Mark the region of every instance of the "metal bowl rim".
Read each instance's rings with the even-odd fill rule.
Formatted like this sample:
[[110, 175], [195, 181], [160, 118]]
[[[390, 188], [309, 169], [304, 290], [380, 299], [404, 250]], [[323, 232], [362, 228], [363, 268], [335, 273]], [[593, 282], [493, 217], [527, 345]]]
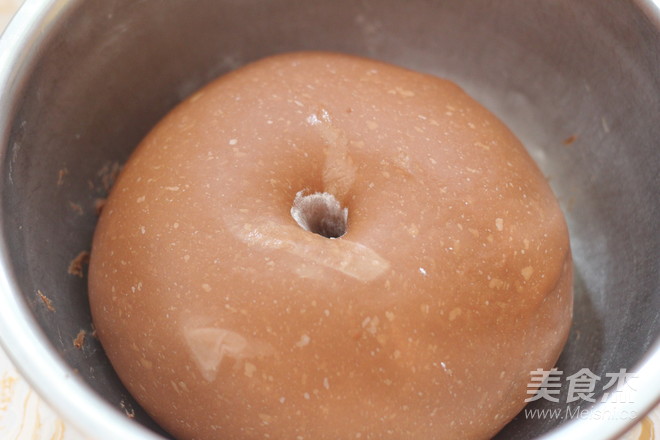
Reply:
[[[163, 440], [161, 436], [128, 419], [94, 392], [87, 384], [76, 375], [50, 344], [32, 314], [11, 271], [12, 263], [3, 235], [0, 240], [0, 344], [23, 377], [53, 409], [83, 435], [102, 440], [112, 440], [119, 438], [138, 440]], [[8, 26], [0, 39], [0, 156], [0, 161], [6, 158], [13, 112], [17, 105], [22, 86], [21, 75], [29, 69], [44, 43], [49, 30], [82, 0], [34, 0], [25, 2]], [[639, 378], [635, 401], [621, 406], [610, 400], [594, 405], [583, 419], [566, 422], [540, 438], [543, 440], [558, 440], [568, 438], [588, 438], [611, 439], [623, 433], [660, 401], [660, 340], [658, 338], [633, 371]], [[660, 0], [634, 0], [638, 6], [660, 32]], [[590, 416], [599, 411], [603, 412], [621, 410], [634, 411], [639, 417], [632, 420], [621, 418], [610, 420], [599, 420]], [[0, 206], [0, 230], [4, 214]]]

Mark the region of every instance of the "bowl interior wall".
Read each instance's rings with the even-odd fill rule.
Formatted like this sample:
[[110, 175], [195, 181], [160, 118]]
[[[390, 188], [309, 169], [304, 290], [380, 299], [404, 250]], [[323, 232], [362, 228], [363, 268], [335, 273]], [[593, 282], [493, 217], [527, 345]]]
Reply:
[[[658, 262], [658, 151], [660, 103], [660, 34], [632, 2], [591, 0], [521, 1], [336, 0], [331, 2], [304, 2], [292, 0], [219, 0], [177, 1], [89, 0], [74, 3], [63, 15], [27, 77], [14, 121], [3, 173], [4, 234], [14, 261], [13, 269], [26, 300], [51, 343], [68, 363], [104, 398], [126, 412], [136, 411], [136, 420], [158, 430], [120, 384], [96, 339], [87, 336], [81, 350], [71, 344], [81, 329], [92, 333], [85, 280], [66, 273], [70, 262], [80, 251], [89, 250], [96, 219], [94, 200], [105, 197], [109, 177], [158, 119], [185, 97], [217, 75], [272, 53], [305, 49], [338, 51], [368, 56], [452, 79], [501, 117], [524, 142], [549, 179], [568, 218], [575, 261], [575, 320], [568, 344], [557, 366], [568, 375], [586, 367], [598, 375], [632, 368], [660, 335], [660, 307]], [[530, 421], [519, 416], [499, 437], [524, 440], [545, 433], [562, 421], [551, 419]], [[47, 310], [37, 291], [51, 299], [55, 312]], [[558, 404], [539, 400], [534, 407], [555, 408]]]

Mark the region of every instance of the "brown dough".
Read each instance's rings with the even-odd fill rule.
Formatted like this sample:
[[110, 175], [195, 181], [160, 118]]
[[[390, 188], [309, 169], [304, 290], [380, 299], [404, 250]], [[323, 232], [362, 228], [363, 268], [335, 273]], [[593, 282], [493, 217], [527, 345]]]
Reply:
[[[155, 420], [179, 439], [484, 439], [496, 434], [523, 406], [531, 370], [552, 368], [567, 338], [572, 314], [571, 259], [566, 223], [550, 187], [522, 145], [503, 124], [451, 82], [371, 60], [330, 53], [294, 53], [267, 58], [217, 79], [177, 107], [146, 137], [125, 166], [101, 214], [94, 241], [89, 276], [91, 307], [99, 338], [122, 381]], [[339, 205], [315, 206], [317, 214], [330, 210], [339, 223], [347, 208], [347, 232], [333, 240], [303, 229], [290, 212], [296, 197], [327, 192]]]

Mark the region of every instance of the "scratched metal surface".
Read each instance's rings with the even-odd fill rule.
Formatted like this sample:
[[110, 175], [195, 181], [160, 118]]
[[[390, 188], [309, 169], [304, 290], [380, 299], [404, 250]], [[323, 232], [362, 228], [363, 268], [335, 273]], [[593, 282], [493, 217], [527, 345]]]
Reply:
[[[81, 440], [85, 438], [79, 434], [45, 403], [16, 370], [0, 347], [0, 440]], [[0, 0], [0, 34], [21, 4], [23, 0]]]

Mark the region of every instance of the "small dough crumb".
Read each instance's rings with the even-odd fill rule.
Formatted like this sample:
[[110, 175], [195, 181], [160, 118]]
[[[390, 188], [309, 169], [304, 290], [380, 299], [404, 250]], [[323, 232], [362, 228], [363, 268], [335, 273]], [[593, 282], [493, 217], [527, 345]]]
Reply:
[[69, 206], [73, 211], [79, 215], [83, 215], [84, 213], [82, 206], [79, 204], [69, 201]]
[[78, 349], [81, 350], [83, 346], [86, 335], [86, 331], [84, 330], [80, 330], [77, 335], [73, 341], [73, 346]]
[[42, 301], [45, 305], [48, 310], [52, 312], [55, 312], [56, 310], [52, 303], [52, 302], [47, 296], [43, 294], [41, 290], [37, 290], [37, 293]]
[[77, 276], [82, 279], [84, 275], [84, 266], [89, 263], [90, 255], [89, 251], [81, 251], [71, 262], [68, 268], [68, 273], [72, 275]]
[[58, 169], [58, 173], [57, 186], [62, 186], [64, 183], [64, 178], [69, 174], [69, 170], [67, 168], [63, 168], [59, 170]]
[[135, 418], [135, 411], [132, 407], [130, 403], [127, 403], [123, 398], [120, 402], [120, 406], [123, 411], [127, 417], [131, 419]]

